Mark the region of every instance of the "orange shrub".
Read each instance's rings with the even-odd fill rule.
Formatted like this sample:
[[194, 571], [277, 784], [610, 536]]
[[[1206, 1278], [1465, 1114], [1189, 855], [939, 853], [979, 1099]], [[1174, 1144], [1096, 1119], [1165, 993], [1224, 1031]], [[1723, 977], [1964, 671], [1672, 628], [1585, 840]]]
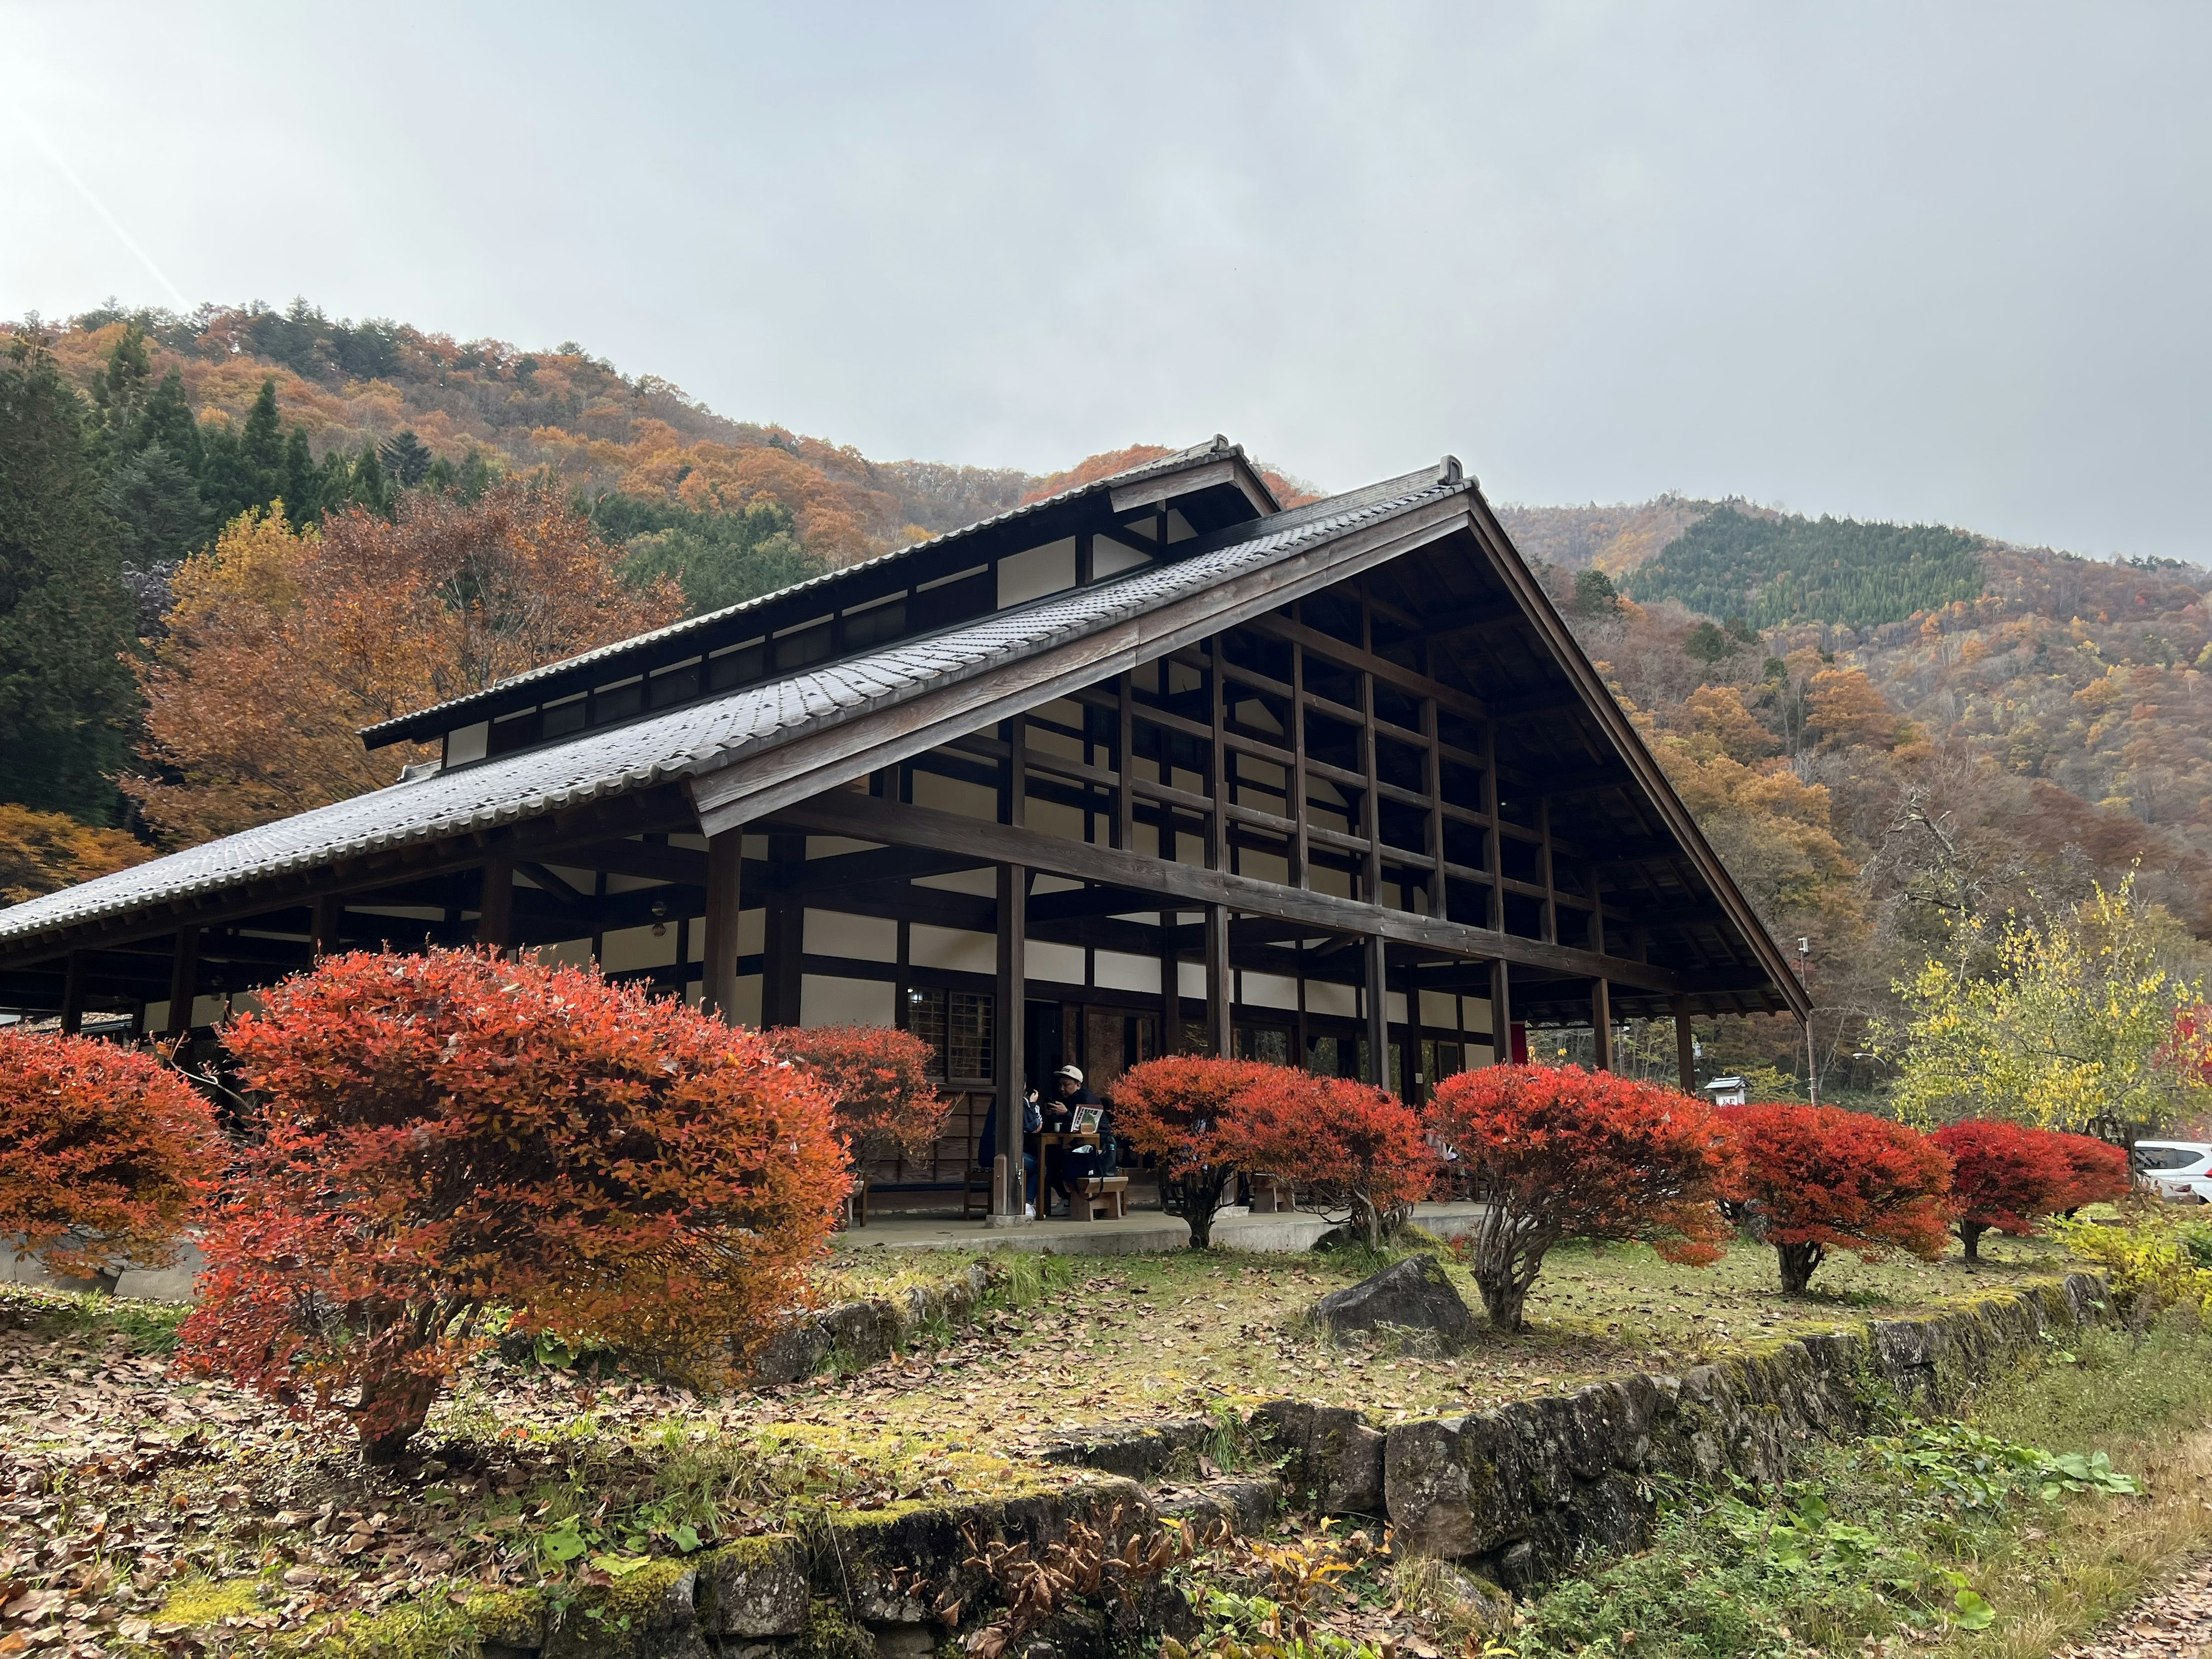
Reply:
[[1370, 1245], [1378, 1246], [1409, 1217], [1413, 1205], [1428, 1194], [1440, 1162], [1425, 1140], [1419, 1115], [1382, 1089], [1347, 1079], [1315, 1076], [1296, 1068], [1270, 1066], [1232, 1097], [1218, 1132], [1221, 1158], [1237, 1169], [1276, 1174], [1303, 1188], [1316, 1208], [1358, 1224]]
[[827, 1090], [806, 1071], [784, 1064], [760, 1036], [581, 970], [468, 951], [339, 955], [267, 994], [265, 1012], [234, 1021], [224, 1038], [246, 1084], [262, 1095], [262, 1139], [249, 1150], [203, 1244], [212, 1270], [181, 1341], [188, 1367], [228, 1375], [306, 1411], [335, 1411], [351, 1419], [371, 1462], [396, 1460], [458, 1365], [482, 1342], [491, 1309], [510, 1309], [515, 1328], [610, 1344], [681, 1367], [721, 1373], [767, 1334], [775, 1311], [804, 1296], [802, 1269], [823, 1245], [848, 1180]]
[[1277, 1068], [1259, 1062], [1175, 1054], [1145, 1062], [1127, 1070], [1111, 1088], [1117, 1133], [1128, 1146], [1157, 1163], [1164, 1209], [1187, 1220], [1194, 1249], [1210, 1244], [1211, 1224], [1238, 1168], [1224, 1140], [1223, 1127], [1238, 1094]]
[[1504, 1330], [1522, 1328], [1525, 1301], [1550, 1248], [1568, 1238], [1649, 1242], [1669, 1260], [1702, 1264], [1716, 1261], [1725, 1231], [1715, 1202], [1732, 1191], [1741, 1167], [1729, 1136], [1705, 1101], [1656, 1085], [1577, 1066], [1492, 1066], [1455, 1074], [1439, 1084], [1427, 1112], [1428, 1128], [1455, 1152], [1473, 1178], [1474, 1195], [1490, 1207], [1463, 1249], [1492, 1322]]
[[1753, 1230], [1778, 1250], [1783, 1289], [1801, 1295], [1831, 1247], [1849, 1248], [1866, 1261], [1875, 1261], [1894, 1247], [1929, 1261], [1940, 1256], [1947, 1234], [1953, 1161], [1939, 1146], [1905, 1124], [1843, 1109], [1790, 1104], [1753, 1104], [1721, 1109], [1744, 1152]]
[[17, 1256], [36, 1256], [53, 1273], [112, 1281], [125, 1267], [159, 1267], [173, 1263], [197, 1188], [220, 1170], [223, 1148], [207, 1099], [152, 1054], [88, 1038], [10, 1030], [0, 1034], [0, 1237], [18, 1237]]
[[848, 1144], [856, 1170], [864, 1170], [867, 1162], [906, 1156], [922, 1159], [931, 1155], [951, 1107], [927, 1076], [933, 1050], [925, 1040], [909, 1032], [881, 1026], [781, 1027], [763, 1034], [774, 1051], [793, 1063], [810, 1068], [836, 1098], [834, 1126]]

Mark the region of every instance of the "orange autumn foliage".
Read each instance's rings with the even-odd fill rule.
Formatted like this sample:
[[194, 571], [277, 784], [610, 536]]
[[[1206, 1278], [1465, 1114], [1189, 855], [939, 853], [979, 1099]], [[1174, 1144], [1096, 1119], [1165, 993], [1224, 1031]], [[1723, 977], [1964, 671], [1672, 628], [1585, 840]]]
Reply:
[[62, 813], [42, 812], [13, 803], [0, 803], [0, 903], [11, 904], [141, 863], [154, 855], [154, 850], [125, 831], [89, 827]]
[[510, 483], [468, 504], [430, 495], [406, 496], [396, 523], [356, 510], [331, 520], [320, 535], [295, 535], [280, 512], [240, 516], [209, 550], [185, 561], [173, 577], [167, 634], [138, 672], [147, 705], [142, 753], [153, 772], [123, 782], [149, 823], [173, 843], [190, 844], [382, 787], [404, 761], [426, 757], [428, 750], [364, 751], [357, 728], [477, 690], [516, 672], [664, 624], [683, 614], [681, 592], [665, 580], [640, 591], [618, 576], [618, 556], [556, 497]]
[[0, 1236], [17, 1238], [16, 1254], [36, 1257], [58, 1275], [82, 1277], [112, 1276], [126, 1267], [160, 1267], [173, 1262], [196, 1189], [221, 1169], [222, 1146], [211, 1106], [185, 1079], [150, 1054], [88, 1037], [15, 1030], [0, 1035]]
[[267, 994], [265, 1011], [234, 1019], [223, 1037], [246, 1085], [260, 1094], [258, 1141], [246, 1151], [201, 1243], [210, 1268], [179, 1348], [188, 1369], [228, 1376], [307, 1413], [349, 1419], [373, 1462], [397, 1458], [459, 1366], [483, 1344], [491, 1310], [509, 1310], [512, 1329], [605, 1344], [717, 1382], [767, 1337], [777, 1311], [805, 1298], [804, 1269], [824, 1243], [848, 1180], [828, 1092], [807, 1070], [785, 1064], [758, 1035], [584, 970], [459, 951], [414, 956], [358, 952], [334, 957]]

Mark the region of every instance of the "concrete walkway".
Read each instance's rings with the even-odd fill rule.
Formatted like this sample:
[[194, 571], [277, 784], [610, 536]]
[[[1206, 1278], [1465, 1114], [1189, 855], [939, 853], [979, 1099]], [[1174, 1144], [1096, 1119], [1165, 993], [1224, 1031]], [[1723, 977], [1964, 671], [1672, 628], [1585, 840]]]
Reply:
[[[978, 1220], [948, 1217], [880, 1214], [866, 1226], [841, 1231], [833, 1243], [840, 1253], [881, 1249], [946, 1249], [967, 1251], [1006, 1249], [1061, 1255], [1112, 1255], [1170, 1251], [1188, 1247], [1188, 1227], [1183, 1220], [1156, 1210], [1138, 1210], [1120, 1220], [1080, 1221], [1055, 1218], [1012, 1228], [989, 1228]], [[1218, 1214], [1212, 1225], [1212, 1243], [1221, 1249], [1249, 1253], [1291, 1253], [1312, 1249], [1336, 1229], [1324, 1217], [1300, 1212], [1255, 1214], [1233, 1208]], [[1413, 1223], [1447, 1240], [1471, 1232], [1485, 1207], [1468, 1202], [1416, 1205]]]

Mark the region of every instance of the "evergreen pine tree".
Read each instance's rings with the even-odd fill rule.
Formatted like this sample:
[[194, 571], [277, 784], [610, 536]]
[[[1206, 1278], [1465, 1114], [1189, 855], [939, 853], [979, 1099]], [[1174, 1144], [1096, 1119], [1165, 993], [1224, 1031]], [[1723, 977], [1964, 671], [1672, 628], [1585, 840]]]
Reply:
[[354, 465], [350, 481], [349, 499], [369, 512], [380, 514], [388, 514], [392, 507], [393, 494], [389, 486], [380, 459], [377, 447], [373, 441], [364, 446]]
[[296, 526], [313, 523], [319, 518], [321, 497], [320, 478], [313, 458], [304, 428], [295, 424], [288, 432], [283, 457], [283, 486], [280, 494], [286, 505], [288, 519]]
[[149, 395], [140, 415], [135, 442], [160, 444], [173, 459], [198, 479], [204, 462], [201, 430], [185, 393], [180, 372], [173, 367]]
[[151, 367], [143, 330], [135, 321], [125, 324], [125, 331], [111, 349], [106, 368], [94, 376], [91, 388], [94, 404], [112, 453], [128, 453], [147, 441], [143, 432], [144, 407], [151, 390]]
[[133, 642], [134, 605], [121, 580], [115, 525], [102, 507], [99, 445], [82, 398], [62, 377], [50, 356], [19, 337], [0, 368], [0, 796], [40, 810], [68, 811], [90, 823], [112, 822], [120, 803], [106, 776], [123, 763], [134, 696], [131, 676], [120, 658]]
[[413, 489], [421, 485], [432, 464], [433, 454], [411, 429], [405, 430], [386, 441], [380, 450], [382, 464], [393, 485], [398, 489]]
[[281, 492], [285, 478], [284, 440], [277, 407], [274, 379], [265, 380], [248, 415], [241, 441], [243, 459], [251, 474], [256, 495], [246, 505], [264, 507]]
[[208, 527], [195, 479], [159, 442], [150, 442], [134, 454], [126, 454], [114, 465], [100, 499], [119, 528], [118, 552], [124, 567], [143, 570], [180, 560], [204, 538]]

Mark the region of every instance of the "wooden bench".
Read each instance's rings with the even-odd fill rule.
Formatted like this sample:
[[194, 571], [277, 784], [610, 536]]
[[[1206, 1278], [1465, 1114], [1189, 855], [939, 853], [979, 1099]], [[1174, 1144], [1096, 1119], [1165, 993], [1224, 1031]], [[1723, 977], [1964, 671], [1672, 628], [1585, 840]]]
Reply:
[[870, 1182], [866, 1176], [855, 1176], [843, 1200], [844, 1225], [848, 1228], [867, 1225]]
[[1292, 1184], [1288, 1181], [1268, 1173], [1249, 1175], [1248, 1181], [1250, 1195], [1250, 1211], [1256, 1215], [1291, 1212], [1295, 1207]]
[[1102, 1218], [1118, 1219], [1126, 1218], [1126, 1197], [1129, 1177], [1123, 1176], [1085, 1178], [1072, 1185], [1071, 1219], [1094, 1220]]

